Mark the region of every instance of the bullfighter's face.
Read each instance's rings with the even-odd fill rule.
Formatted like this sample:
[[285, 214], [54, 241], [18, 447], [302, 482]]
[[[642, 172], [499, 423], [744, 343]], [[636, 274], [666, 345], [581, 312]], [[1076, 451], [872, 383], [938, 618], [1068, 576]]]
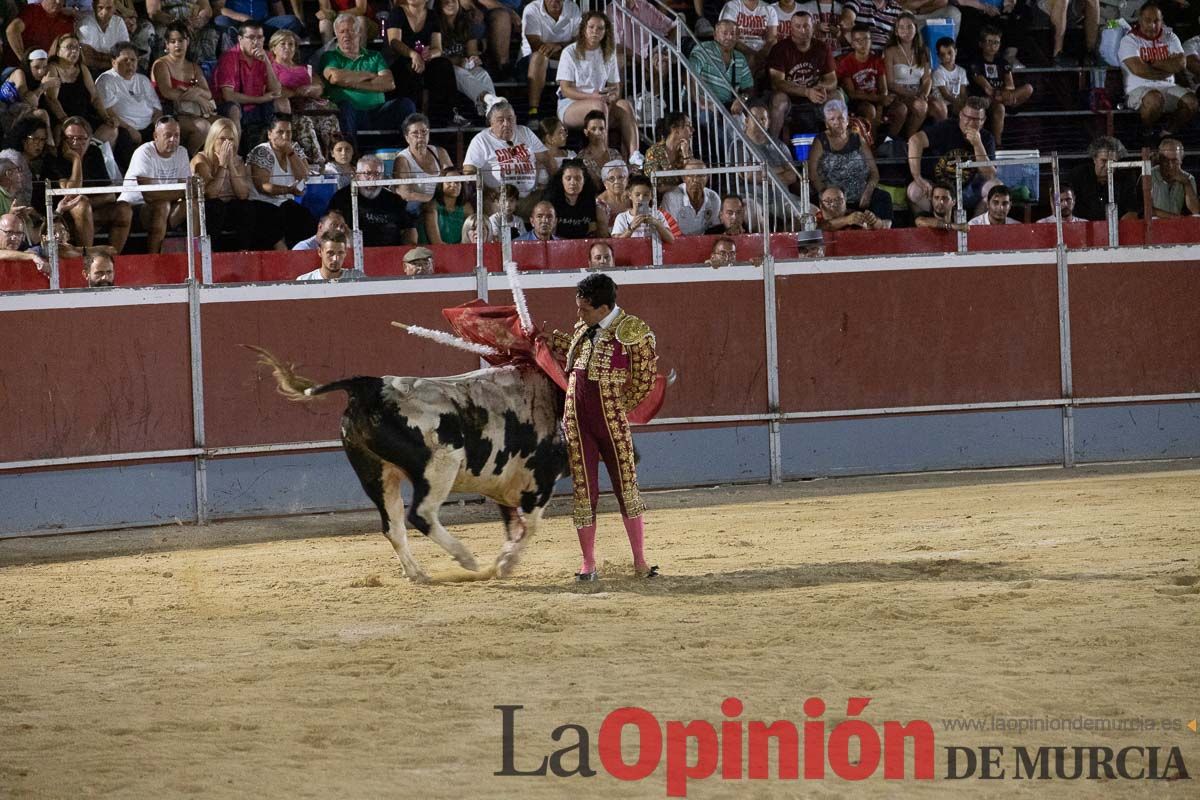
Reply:
[[579, 319], [589, 326], [599, 324], [612, 310], [610, 306], [606, 305], [602, 305], [598, 308], [592, 306], [588, 300], [577, 296], [576, 299]]

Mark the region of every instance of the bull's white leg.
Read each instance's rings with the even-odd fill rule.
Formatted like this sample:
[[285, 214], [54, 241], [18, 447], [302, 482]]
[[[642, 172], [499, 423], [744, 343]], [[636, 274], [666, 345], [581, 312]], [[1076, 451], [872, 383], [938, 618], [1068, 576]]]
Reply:
[[422, 570], [413, 557], [409, 549], [405, 525], [405, 508], [401, 490], [404, 474], [391, 465], [384, 463], [381, 474], [384, 504], [389, 518], [389, 527], [386, 534], [403, 566], [406, 576], [413, 581], [422, 582], [428, 581], [428, 575]]
[[459, 471], [463, 458], [461, 454], [436, 453], [430, 461], [426, 469], [426, 477], [429, 483], [429, 491], [418, 500], [413, 510], [415, 515], [428, 524], [427, 535], [455, 559], [465, 569], [476, 571], [478, 567], [475, 557], [464, 544], [448, 532], [440, 522], [439, 509], [449, 495]]
[[544, 512], [544, 507], [537, 507], [524, 517], [523, 534], [519, 538], [506, 541], [503, 546], [495, 564], [498, 576], [505, 577], [515, 568], [521, 552], [523, 548], [536, 532], [540, 522], [541, 517]]

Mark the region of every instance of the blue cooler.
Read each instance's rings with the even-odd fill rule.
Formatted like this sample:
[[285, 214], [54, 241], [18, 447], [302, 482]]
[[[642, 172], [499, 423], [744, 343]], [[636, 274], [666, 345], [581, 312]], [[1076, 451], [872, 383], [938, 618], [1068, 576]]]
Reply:
[[814, 133], [794, 134], [791, 139], [795, 159], [802, 162], [807, 160], [810, 148], [817, 138], [817, 134]]
[[922, 34], [930, 54], [931, 68], [936, 69], [938, 65], [937, 42], [942, 38], [956, 39], [956, 33], [953, 21], [945, 19], [930, 19], [925, 22]]

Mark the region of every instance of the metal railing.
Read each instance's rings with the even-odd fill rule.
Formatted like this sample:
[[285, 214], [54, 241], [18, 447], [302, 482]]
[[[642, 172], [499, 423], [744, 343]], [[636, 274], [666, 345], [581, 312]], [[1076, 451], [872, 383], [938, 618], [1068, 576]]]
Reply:
[[[955, 221], [959, 223], [967, 223], [966, 211], [963, 204], [963, 170], [968, 169], [977, 169], [982, 167], [1015, 166], [1026, 164], [1050, 164], [1052, 169], [1052, 181], [1053, 193], [1051, 202], [1056, 228], [1056, 247], [1060, 249], [1064, 248], [1060, 198], [1060, 171], [1057, 152], [1047, 157], [1034, 156], [994, 159], [960, 161], [955, 164], [956, 193], [955, 200], [956, 213]], [[960, 230], [958, 234], [958, 252], [967, 253], [967, 233]]]
[[1115, 191], [1114, 171], [1120, 169], [1141, 169], [1140, 177], [1143, 183], [1143, 191], [1144, 217], [1149, 235], [1150, 221], [1153, 217], [1150, 186], [1151, 170], [1151, 163], [1149, 159], [1137, 159], [1139, 160], [1109, 161], [1106, 166], [1107, 192], [1106, 221], [1108, 227], [1109, 247], [1119, 247], [1119, 204]]
[[[611, 2], [606, 10], [615, 28], [625, 32], [627, 39], [622, 44], [635, 55], [625, 73], [625, 96], [635, 107], [642, 106], [637, 125], [651, 131], [650, 140], [654, 140], [653, 129], [659, 118], [669, 111], [681, 111], [697, 122], [698, 148], [693, 152], [709, 165], [762, 164], [766, 161], [762, 148], [772, 150], [781, 166], [785, 165], [806, 190], [805, 173], [797, 169], [791, 154], [748, 113], [745, 123], [756, 128], [764, 139], [761, 143], [752, 142], [730, 112], [691, 68], [683, 52], [683, 35], [692, 36], [686, 25], [675, 24], [673, 41], [669, 41], [650, 28], [621, 2]], [[798, 198], [770, 168], [765, 176], [768, 207], [784, 209], [780, 218], [791, 226], [786, 230], [798, 230], [807, 206], [808, 194]], [[754, 193], [755, 188], [747, 183], [743, 173], [732, 175], [725, 189], [741, 195]], [[736, 98], [738, 90], [725, 82]]]

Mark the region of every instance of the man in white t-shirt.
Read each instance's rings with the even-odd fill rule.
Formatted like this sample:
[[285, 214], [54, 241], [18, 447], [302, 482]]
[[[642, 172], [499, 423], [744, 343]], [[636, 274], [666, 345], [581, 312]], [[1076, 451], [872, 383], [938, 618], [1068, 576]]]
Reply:
[[1005, 185], [995, 185], [988, 191], [986, 211], [982, 214], [969, 220], [968, 225], [991, 225], [1020, 224], [1015, 220], [1009, 218], [1008, 214], [1011, 208], [1010, 190]]
[[1187, 60], [1182, 44], [1174, 33], [1164, 29], [1162, 12], [1154, 2], [1148, 2], [1139, 10], [1138, 23], [1121, 41], [1117, 52], [1124, 72], [1127, 106], [1139, 111], [1143, 127], [1148, 130], [1154, 129], [1165, 114], [1173, 115], [1164, 127], [1169, 132], [1184, 130], [1198, 108], [1196, 94], [1176, 84], [1175, 74], [1185, 69]]
[[81, 46], [84, 63], [94, 72], [103, 71], [111, 66], [110, 52], [117, 43], [130, 41], [130, 35], [124, 19], [114, 15], [115, 0], [95, 0], [93, 12], [78, 19], [76, 29]]
[[[180, 127], [173, 117], [163, 116], [154, 124], [153, 140], [136, 148], [124, 178], [124, 186], [131, 187], [141, 185], [179, 183], [185, 182], [192, 176], [186, 151], [180, 147]], [[183, 190], [164, 192], [143, 193], [134, 189], [128, 189], [119, 195], [119, 200], [139, 208], [139, 217], [148, 235], [147, 249], [150, 254], [160, 253], [163, 240], [168, 229], [177, 227], [184, 222], [186, 210]]]
[[778, 39], [778, 18], [775, 7], [760, 0], [729, 0], [722, 9], [719, 20], [733, 20], [737, 27], [737, 41], [734, 48], [744, 54], [750, 64], [752, 71], [758, 76], [765, 68], [766, 58], [772, 47]]
[[552, 175], [556, 170], [553, 160], [549, 158], [547, 148], [527, 127], [517, 125], [514, 109], [506, 100], [494, 104], [488, 111], [487, 118], [489, 127], [476, 135], [468, 147], [464, 160], [464, 174], [479, 174], [486, 189], [496, 192], [503, 183], [515, 185], [521, 198], [526, 198], [536, 186], [537, 171], [539, 163]]
[[153, 124], [162, 114], [162, 105], [148, 77], [137, 72], [137, 50], [131, 43], [124, 42], [115, 46], [110, 54], [112, 67], [97, 77], [95, 83], [97, 92], [105, 108], [117, 117], [118, 137], [114, 149], [118, 165], [123, 169], [128, 167], [134, 148], [151, 138]]
[[334, 229], [326, 231], [318, 236], [318, 253], [321, 261], [319, 269], [297, 276], [296, 281], [316, 281], [339, 282], [359, 280], [363, 277], [361, 272], [355, 269], [344, 269], [348, 249], [346, 232]]
[[[685, 177], [683, 183], [663, 195], [660, 206], [674, 217], [683, 235], [701, 235], [709, 228], [718, 224], [721, 205], [721, 198], [715, 191], [707, 187], [708, 175], [703, 172], [695, 175]], [[685, 161], [684, 168], [688, 170], [701, 170], [706, 168], [706, 162], [696, 158]]]
[[[1059, 203], [1061, 216], [1063, 223], [1087, 222], [1087, 220], [1077, 217], [1073, 214], [1075, 203], [1075, 193], [1072, 186], [1061, 182], [1059, 192]], [[1051, 214], [1037, 221], [1039, 224], [1046, 223], [1055, 223], [1055, 216]]]
[[557, 68], [559, 55], [564, 47], [576, 39], [581, 19], [581, 11], [574, 0], [533, 0], [522, 11], [522, 40], [521, 59], [518, 63], [518, 72], [525, 67], [529, 83], [528, 90], [529, 119], [537, 118], [539, 114], [539, 102], [551, 67]]

